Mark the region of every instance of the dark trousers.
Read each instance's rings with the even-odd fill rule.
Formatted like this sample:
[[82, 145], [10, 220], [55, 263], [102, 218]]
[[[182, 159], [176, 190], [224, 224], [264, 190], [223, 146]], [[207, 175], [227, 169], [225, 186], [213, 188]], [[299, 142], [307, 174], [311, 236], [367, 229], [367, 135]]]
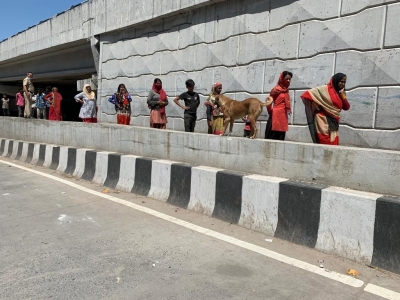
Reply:
[[184, 114], [184, 120], [185, 132], [194, 132], [195, 127], [197, 118], [197, 115], [189, 114]]
[[24, 117], [24, 108], [25, 110], [24, 106], [18, 106], [18, 117]]
[[47, 107], [46, 105], [44, 113], [44, 117], [47, 121], [49, 119], [49, 115], [50, 107]]
[[286, 132], [278, 131], [273, 131], [272, 128], [272, 113], [271, 113], [268, 120], [265, 133], [265, 139], [280, 140], [285, 140], [285, 138]]
[[10, 116], [10, 114], [9, 109], [3, 109], [3, 116]]

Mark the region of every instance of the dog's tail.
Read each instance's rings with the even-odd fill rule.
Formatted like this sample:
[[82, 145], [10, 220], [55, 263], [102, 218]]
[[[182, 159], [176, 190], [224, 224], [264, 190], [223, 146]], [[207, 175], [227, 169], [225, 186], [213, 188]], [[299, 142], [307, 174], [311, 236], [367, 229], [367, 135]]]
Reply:
[[270, 96], [268, 96], [265, 101], [265, 103], [261, 103], [261, 106], [264, 107], [271, 105], [273, 101], [273, 98]]

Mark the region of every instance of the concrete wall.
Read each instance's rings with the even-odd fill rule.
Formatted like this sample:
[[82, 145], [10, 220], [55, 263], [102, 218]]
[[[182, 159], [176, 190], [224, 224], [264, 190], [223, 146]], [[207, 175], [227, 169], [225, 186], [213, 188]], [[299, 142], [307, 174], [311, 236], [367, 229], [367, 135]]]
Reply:
[[[148, 111], [146, 97], [156, 75], [163, 80], [164, 87], [171, 99], [185, 90], [184, 82], [188, 77], [195, 80], [197, 89], [204, 101], [214, 81], [222, 81], [224, 92], [238, 100], [253, 96], [264, 99], [276, 82], [281, 71], [290, 69], [294, 74], [291, 89], [293, 112], [288, 140], [310, 142], [303, 106], [299, 95], [306, 89], [327, 83], [335, 72], [345, 72], [348, 76], [348, 97], [352, 106], [351, 110], [342, 114], [341, 143], [347, 145], [393, 149], [400, 150], [400, 89], [398, 85], [400, 81], [400, 34], [395, 22], [400, 9], [400, 1], [366, 0], [341, 0], [331, 1], [303, 0], [297, 1], [232, 0], [216, 3], [163, 18], [157, 19], [113, 33], [106, 33], [101, 36], [100, 94], [102, 109], [101, 121], [106, 122], [115, 122], [114, 109], [106, 100], [121, 82], [125, 83], [134, 97], [133, 110], [133, 125], [148, 126]], [[183, 130], [182, 110], [174, 104], [167, 106], [167, 113], [170, 118], [168, 129]], [[197, 132], [206, 132], [205, 107], [200, 105]], [[235, 134], [241, 134], [243, 124], [235, 127]], [[260, 122], [260, 137], [264, 134], [265, 124]], [[267, 117], [265, 111], [260, 120], [265, 121]]]
[[157, 130], [138, 127], [107, 124], [89, 124], [66, 122], [51, 122], [43, 120], [26, 120], [22, 118], [8, 118], [2, 117], [0, 121], [1, 132], [0, 137], [40, 143], [53, 144], [115, 152], [188, 163], [194, 166], [200, 165], [246, 173], [274, 176], [297, 180], [324, 184], [383, 194], [400, 195], [400, 152], [396, 151], [324, 146], [311, 144], [288, 142], [283, 142], [212, 136], [204, 134]]

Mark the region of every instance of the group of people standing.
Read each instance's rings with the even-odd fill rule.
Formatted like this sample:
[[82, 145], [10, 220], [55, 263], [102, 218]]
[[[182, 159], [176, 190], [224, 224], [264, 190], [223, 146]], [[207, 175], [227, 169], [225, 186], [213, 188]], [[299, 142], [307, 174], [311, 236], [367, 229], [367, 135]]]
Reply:
[[[44, 91], [40, 88], [38, 88], [36, 94], [33, 82], [33, 72], [28, 72], [26, 77], [23, 81], [23, 88], [19, 90], [15, 97], [18, 110], [18, 117], [32, 118], [36, 115], [38, 119], [43, 119], [55, 121], [63, 121], [63, 115], [62, 106], [63, 98], [57, 87], [47, 86]], [[85, 85], [82, 92], [78, 94], [74, 97], [75, 101], [82, 104], [79, 115], [83, 122], [97, 123], [97, 103], [95, 95], [90, 86], [91, 85]], [[4, 111], [9, 109], [9, 98], [5, 95], [3, 95], [2, 103], [4, 115], [9, 115], [9, 111]], [[8, 101], [3, 101], [6, 97]]]
[[[156, 78], [153, 83], [152, 89], [150, 91], [147, 98], [147, 103], [150, 110], [150, 127], [153, 128], [166, 129], [167, 120], [166, 111], [166, 106], [169, 104], [167, 95], [162, 86], [162, 81], [158, 78]], [[184, 127], [186, 132], [194, 132], [197, 118], [197, 109], [200, 103], [200, 96], [194, 91], [195, 83], [192, 79], [188, 79], [185, 83], [187, 90], [188, 91], [174, 98], [174, 102], [176, 105], [184, 110]], [[184, 100], [184, 105], [181, 104], [180, 100]]]
[[[339, 134], [338, 134], [340, 115], [341, 110], [350, 110], [350, 105], [346, 97], [345, 87], [347, 76], [342, 73], [337, 73], [331, 78], [329, 83], [325, 85], [311, 89], [302, 94], [301, 97], [305, 106], [305, 111], [311, 136], [314, 143], [337, 145], [339, 144]], [[289, 117], [292, 113], [289, 89], [293, 75], [290, 71], [285, 71], [280, 74], [278, 82], [269, 94], [271, 104], [266, 107], [269, 115], [265, 133], [265, 139], [281, 140], [285, 139], [286, 133], [289, 129]], [[152, 89], [149, 93], [147, 101], [150, 111], [150, 127], [162, 129], [166, 129], [167, 119], [165, 108], [168, 104], [168, 96], [162, 88], [162, 81], [157, 77], [154, 81]], [[216, 98], [222, 93], [222, 82], [216, 82], [212, 87], [209, 96], [205, 102], [208, 127], [208, 134], [223, 135], [224, 131], [224, 123], [223, 108], [217, 105]], [[194, 90], [195, 83], [190, 79], [185, 82], [188, 91], [175, 98], [174, 102], [185, 111], [184, 116], [185, 132], [193, 132], [195, 127], [197, 109], [200, 103], [199, 95]], [[250, 134], [250, 125], [247, 118], [242, 118], [245, 123], [244, 136], [249, 138]], [[179, 100], [184, 100], [185, 106], [180, 103]]]
[[[314, 143], [339, 145], [339, 136], [338, 132], [341, 110], [350, 110], [350, 105], [346, 96], [345, 88], [347, 75], [338, 73], [333, 76], [328, 84], [308, 90], [301, 95], [304, 105], [309, 129]], [[32, 82], [33, 72], [28, 72], [26, 77], [23, 81], [23, 88], [16, 95], [16, 101], [18, 108], [18, 117], [33, 118], [32, 102], [35, 102], [37, 117], [58, 121], [63, 121], [61, 102], [64, 100], [56, 87], [47, 87], [43, 93], [40, 87], [36, 93]], [[265, 139], [284, 140], [289, 127], [289, 117], [292, 113], [289, 89], [293, 74], [287, 70], [280, 74], [278, 82], [269, 94], [271, 104], [267, 106], [269, 117], [266, 128]], [[166, 129], [167, 120], [166, 109], [169, 103], [167, 95], [162, 86], [162, 81], [156, 77], [147, 98], [147, 103], [150, 110], [150, 128]], [[173, 102], [184, 111], [184, 126], [186, 132], [194, 132], [197, 118], [197, 110], [200, 104], [200, 95], [194, 91], [195, 83], [192, 79], [188, 79], [185, 83], [187, 91], [176, 97]], [[224, 127], [224, 119], [223, 108], [217, 105], [216, 98], [222, 93], [222, 83], [216, 82], [212, 87], [209, 95], [205, 103], [208, 127], [208, 134], [223, 135]], [[107, 100], [114, 104], [117, 116], [117, 123], [126, 125], [130, 124], [132, 98], [124, 84], [120, 84], [116, 92]], [[83, 122], [92, 123], [97, 123], [97, 103], [95, 93], [88, 84], [83, 87], [83, 91], [74, 97], [75, 101], [82, 104], [79, 115]], [[7, 95], [3, 95], [2, 102], [3, 115], [9, 115], [9, 100]], [[249, 127], [248, 120], [244, 118], [245, 123], [244, 136], [249, 136]]]
[[30, 118], [34, 118], [35, 112], [38, 119], [44, 119], [62, 121], [62, 112], [61, 108], [62, 96], [58, 91], [58, 87], [47, 86], [43, 92], [42, 88], [38, 88], [36, 94], [33, 82], [33, 72], [28, 72], [26, 77], [23, 81], [23, 88], [19, 90], [15, 97], [18, 110], [18, 117]]
[[[344, 73], [336, 73], [330, 80], [328, 84], [311, 89], [302, 94], [301, 97], [305, 106], [305, 112], [311, 136], [314, 143], [334, 145], [339, 145], [339, 123], [341, 110], [350, 110], [350, 104], [347, 99], [345, 88], [347, 77]], [[269, 116], [265, 134], [266, 139], [284, 140], [286, 132], [289, 130], [288, 125], [288, 116], [292, 113], [290, 101], [289, 88], [293, 74], [285, 70], [280, 76], [277, 85], [271, 90], [270, 95], [273, 101], [267, 108]]]
[[[165, 129], [168, 122], [166, 112], [166, 107], [169, 103], [167, 95], [163, 88], [161, 79], [155, 78], [153, 83], [152, 88], [149, 92], [147, 99], [147, 104], [150, 111], [150, 128]], [[184, 110], [184, 124], [186, 132], [194, 132], [197, 118], [197, 109], [200, 103], [200, 96], [194, 91], [195, 83], [193, 80], [189, 79], [185, 83], [188, 92], [183, 93], [175, 98], [174, 101], [178, 106]], [[108, 100], [110, 102], [114, 104], [117, 116], [117, 123], [120, 124], [129, 125], [130, 120], [131, 108], [130, 104], [132, 99], [124, 84], [120, 84], [117, 89], [117, 92], [112, 95]], [[182, 100], [184, 101], [184, 106], [179, 102]]]

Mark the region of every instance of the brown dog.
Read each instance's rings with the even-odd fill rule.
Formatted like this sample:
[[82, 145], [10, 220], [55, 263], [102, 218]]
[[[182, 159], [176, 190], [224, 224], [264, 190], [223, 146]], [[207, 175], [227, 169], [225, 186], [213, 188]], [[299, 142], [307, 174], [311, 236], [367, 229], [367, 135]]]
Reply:
[[251, 125], [251, 136], [250, 138], [254, 139], [256, 135], [258, 130], [256, 124], [258, 118], [262, 112], [263, 107], [265, 107], [271, 104], [273, 100], [270, 96], [266, 99], [266, 103], [262, 103], [259, 99], [255, 98], [249, 98], [242, 101], [237, 101], [230, 98], [224, 95], [220, 95], [215, 98], [217, 105], [223, 108], [224, 126], [224, 135], [227, 129], [229, 123], [230, 125], [230, 130], [228, 136], [232, 133], [233, 126], [235, 119], [239, 119], [248, 115], [248, 119]]

